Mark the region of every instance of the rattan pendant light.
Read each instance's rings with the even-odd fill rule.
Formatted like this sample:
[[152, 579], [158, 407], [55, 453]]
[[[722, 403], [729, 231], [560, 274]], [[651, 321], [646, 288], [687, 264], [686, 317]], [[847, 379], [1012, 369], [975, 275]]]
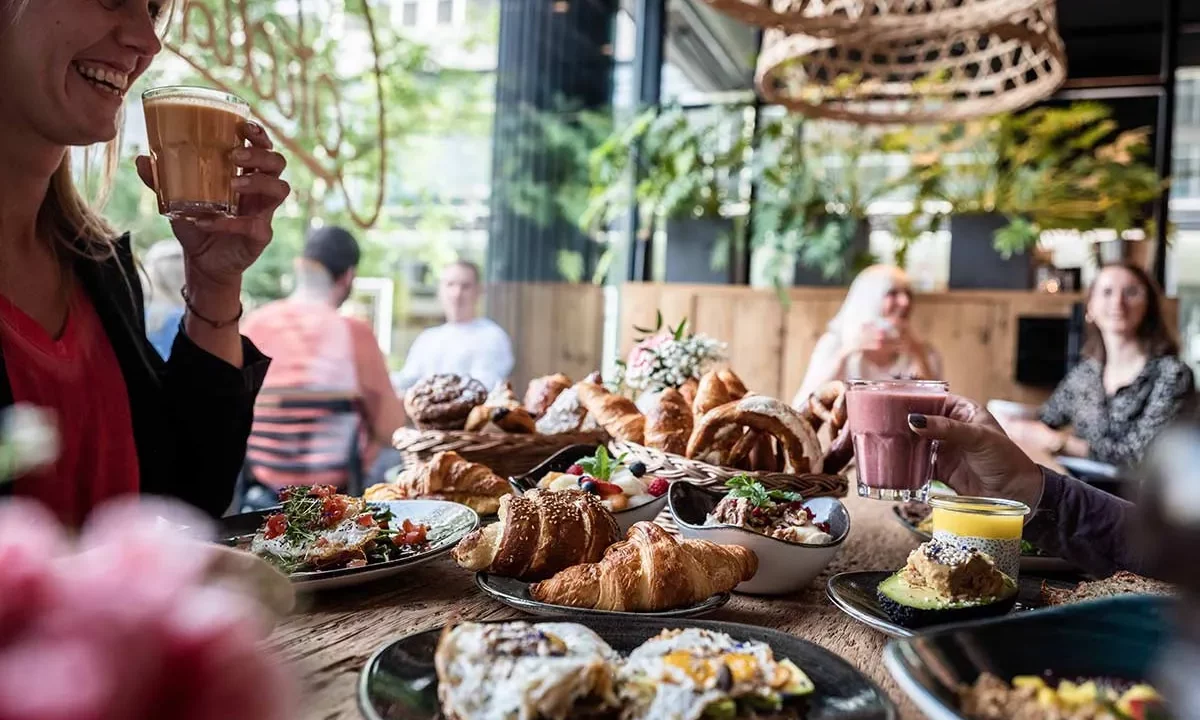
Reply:
[[1003, 22], [1015, 14], [1027, 11], [1039, 4], [1040, 0], [704, 0], [708, 5], [736, 19], [765, 28], [773, 28], [820, 37], [872, 36], [876, 39], [919, 36], [935, 31], [983, 27]]
[[902, 39], [862, 35], [839, 39], [815, 37], [772, 30], [765, 35], [756, 73], [757, 88], [766, 102], [781, 105], [805, 116], [862, 123], [911, 123], [957, 121], [1019, 109], [1050, 95], [1066, 77], [1065, 49], [1056, 29], [1053, 0], [1041, 0], [1033, 8], [980, 29], [955, 28]]

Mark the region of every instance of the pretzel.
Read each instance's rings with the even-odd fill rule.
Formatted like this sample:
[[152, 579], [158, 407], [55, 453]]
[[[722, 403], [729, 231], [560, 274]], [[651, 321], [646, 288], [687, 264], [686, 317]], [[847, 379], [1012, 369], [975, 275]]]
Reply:
[[830, 424], [832, 430], [831, 435], [836, 437], [846, 422], [847, 415], [846, 406], [846, 384], [840, 381], [835, 380], [826, 383], [817, 388], [798, 408], [799, 413], [808, 421], [813, 430], [818, 430], [823, 424]]
[[694, 458], [705, 453], [725, 427], [742, 427], [772, 436], [778, 440], [784, 457], [784, 472], [795, 474], [819, 472], [822, 462], [822, 452], [815, 431], [797, 412], [781, 401], [763, 396], [749, 396], [740, 400], [723, 405], [708, 412], [702, 416], [688, 444], [687, 457]]

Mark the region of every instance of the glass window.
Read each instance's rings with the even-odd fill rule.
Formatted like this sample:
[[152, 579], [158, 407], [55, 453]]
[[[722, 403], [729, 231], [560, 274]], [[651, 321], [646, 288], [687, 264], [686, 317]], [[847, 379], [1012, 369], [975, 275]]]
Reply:
[[453, 21], [454, 4], [453, 0], [438, 0], [437, 11], [437, 23], [440, 25], [450, 25]]
[[401, 24], [406, 27], [416, 27], [418, 20], [418, 3], [414, 0], [408, 0], [402, 4], [402, 13]]

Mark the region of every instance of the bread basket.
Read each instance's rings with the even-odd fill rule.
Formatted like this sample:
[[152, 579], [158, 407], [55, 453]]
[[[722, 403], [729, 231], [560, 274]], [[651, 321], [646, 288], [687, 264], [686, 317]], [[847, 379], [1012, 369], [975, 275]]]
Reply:
[[611, 449], [618, 454], [627, 454], [627, 462], [640, 461], [646, 465], [648, 473], [669, 480], [684, 480], [699, 485], [724, 489], [726, 481], [740, 475], [749, 475], [769, 489], [788, 490], [799, 493], [805, 497], [846, 497], [849, 487], [848, 479], [843, 475], [774, 473], [770, 472], [751, 472], [713, 465], [633, 443], [616, 441], [610, 444]]
[[597, 445], [607, 442], [608, 436], [602, 431], [567, 433], [550, 435], [534, 434], [487, 433], [456, 431], [424, 430], [402, 427], [393, 435], [393, 446], [403, 453], [406, 466], [423, 463], [439, 452], [454, 451], [467, 460], [485, 465], [502, 478], [525, 474], [562, 449], [577, 444]]

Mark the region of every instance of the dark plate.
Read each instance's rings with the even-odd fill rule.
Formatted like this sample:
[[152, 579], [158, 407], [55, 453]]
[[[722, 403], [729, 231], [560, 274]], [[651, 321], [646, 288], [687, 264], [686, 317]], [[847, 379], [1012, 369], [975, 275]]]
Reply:
[[[1078, 570], [1075, 566], [1061, 558], [1037, 554], [1033, 555], [1022, 554], [1020, 561], [1020, 570], [1024, 572], [1068, 573]], [[894, 505], [892, 509], [897, 521], [916, 537], [925, 542], [931, 539], [931, 534], [923, 531], [916, 524], [909, 521], [902, 513], [899, 505]]]
[[[790, 659], [814, 681], [815, 691], [808, 701], [808, 720], [890, 720], [896, 717], [894, 705], [876, 685], [845, 661], [817, 645], [774, 630], [725, 622], [682, 620], [653, 620], [642, 618], [582, 618], [558, 617], [557, 621], [581, 623], [595, 631], [616, 651], [626, 654], [664, 629], [703, 628], [728, 634], [734, 638], [766, 642], [777, 657]], [[368, 661], [360, 676], [357, 696], [360, 709], [368, 720], [433, 720], [439, 716], [434, 655], [442, 629], [438, 628], [404, 637], [382, 648]]]
[[885, 664], [902, 689], [926, 715], [937, 720], [960, 720], [954, 687], [971, 683], [985, 670], [1006, 680], [1018, 675], [1041, 675], [1047, 671], [1064, 678], [1095, 677], [1132, 681], [1151, 680], [1152, 669], [1168, 640], [1169, 618], [1174, 602], [1167, 598], [1141, 596], [1106, 599], [965, 624], [889, 643], [884, 652]]
[[716, 594], [697, 604], [673, 610], [654, 612], [638, 612], [608, 611], [570, 607], [540, 602], [533, 599], [529, 592], [530, 583], [519, 580], [497, 576], [479, 572], [476, 576], [476, 584], [484, 593], [505, 604], [530, 614], [544, 616], [576, 615], [582, 617], [641, 618], [677, 618], [698, 617], [713, 612], [727, 603], [731, 597], [729, 593]]
[[[388, 505], [397, 519], [407, 519], [429, 526], [429, 548], [419, 553], [386, 562], [367, 565], [362, 567], [293, 573], [289, 576], [297, 590], [320, 590], [346, 587], [388, 577], [417, 566], [451, 551], [464, 536], [479, 526], [479, 517], [465, 505], [438, 500], [404, 500], [369, 503], [376, 506]], [[237, 547], [247, 545], [261, 525], [265, 517], [279, 510], [275, 509], [229, 516], [219, 520], [219, 543]]]
[[[912, 630], [893, 623], [879, 605], [876, 593], [877, 585], [892, 574], [891, 572], [850, 572], [833, 575], [827, 582], [827, 595], [838, 608], [855, 619], [891, 637], [911, 637], [928, 629]], [[1041, 589], [1043, 581], [1053, 587], [1066, 589], [1073, 588], [1076, 584], [1030, 576], [1022, 576], [1019, 580], [1018, 601], [1013, 613], [1042, 607]]]
[[570, 467], [581, 459], [591, 456], [596, 452], [598, 445], [581, 444], [565, 447], [526, 473], [521, 475], [510, 477], [508, 481], [518, 495], [537, 487], [539, 481], [547, 474], [551, 472], [564, 472]]

